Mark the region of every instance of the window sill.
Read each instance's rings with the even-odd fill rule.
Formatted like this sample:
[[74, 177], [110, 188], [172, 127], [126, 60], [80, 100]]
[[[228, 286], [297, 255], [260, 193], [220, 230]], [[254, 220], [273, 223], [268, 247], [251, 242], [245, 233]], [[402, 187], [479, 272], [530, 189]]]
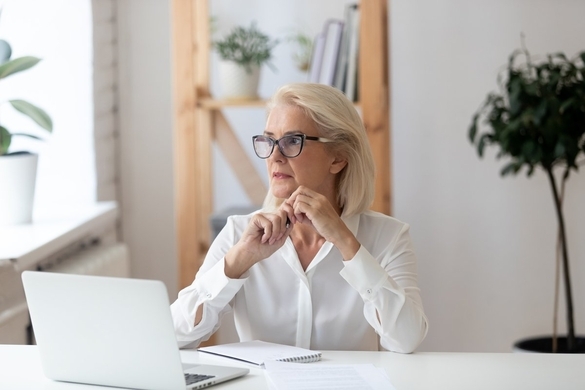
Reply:
[[0, 227], [0, 268], [11, 265], [18, 270], [32, 269], [44, 259], [76, 243], [97, 238], [106, 229], [114, 224], [118, 216], [117, 202], [99, 202], [95, 204], [80, 208], [73, 208], [69, 207], [62, 209], [51, 210], [41, 213], [36, 213], [32, 223], [19, 225]]

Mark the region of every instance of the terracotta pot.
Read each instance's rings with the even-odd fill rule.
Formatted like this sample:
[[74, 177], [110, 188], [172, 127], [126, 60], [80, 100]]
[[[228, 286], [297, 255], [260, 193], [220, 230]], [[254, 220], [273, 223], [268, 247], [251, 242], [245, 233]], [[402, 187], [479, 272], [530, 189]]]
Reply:
[[24, 153], [17, 153], [13, 154], [0, 156], [0, 226], [4, 226], [29, 223], [32, 221], [32, 215], [38, 157], [36, 154]]

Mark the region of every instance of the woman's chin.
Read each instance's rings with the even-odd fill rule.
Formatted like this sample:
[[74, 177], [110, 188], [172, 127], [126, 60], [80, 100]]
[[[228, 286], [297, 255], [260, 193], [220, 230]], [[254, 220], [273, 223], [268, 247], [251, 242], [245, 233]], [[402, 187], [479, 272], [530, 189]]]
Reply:
[[294, 191], [294, 189], [292, 190], [288, 188], [272, 188], [272, 195], [277, 198], [283, 199], [287, 199]]

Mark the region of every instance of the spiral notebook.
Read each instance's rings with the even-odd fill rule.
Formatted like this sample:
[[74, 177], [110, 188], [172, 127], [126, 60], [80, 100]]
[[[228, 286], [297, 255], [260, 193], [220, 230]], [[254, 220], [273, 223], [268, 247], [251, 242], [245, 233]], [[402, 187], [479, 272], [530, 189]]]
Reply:
[[275, 361], [305, 363], [315, 362], [321, 359], [321, 352], [306, 349], [298, 347], [261, 341], [259, 340], [218, 345], [198, 348], [198, 351], [238, 360], [258, 365], [263, 366], [266, 361]]

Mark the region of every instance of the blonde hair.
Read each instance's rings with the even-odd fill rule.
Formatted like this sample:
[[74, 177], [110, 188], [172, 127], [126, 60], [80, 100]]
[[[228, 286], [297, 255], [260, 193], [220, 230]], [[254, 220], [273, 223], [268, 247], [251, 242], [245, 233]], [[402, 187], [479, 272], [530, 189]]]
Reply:
[[[317, 125], [319, 136], [333, 140], [335, 142], [325, 144], [335, 155], [339, 156], [347, 161], [347, 165], [339, 174], [337, 182], [337, 197], [338, 205], [343, 208], [343, 214], [348, 216], [361, 213], [369, 209], [374, 197], [374, 186], [375, 164], [363, 122], [353, 105], [340, 90], [327, 85], [310, 83], [292, 83], [281, 87], [268, 102], [268, 115], [275, 106], [286, 105], [298, 107]], [[264, 207], [268, 209], [275, 209], [282, 203], [283, 199], [275, 198], [269, 190], [264, 202]]]

